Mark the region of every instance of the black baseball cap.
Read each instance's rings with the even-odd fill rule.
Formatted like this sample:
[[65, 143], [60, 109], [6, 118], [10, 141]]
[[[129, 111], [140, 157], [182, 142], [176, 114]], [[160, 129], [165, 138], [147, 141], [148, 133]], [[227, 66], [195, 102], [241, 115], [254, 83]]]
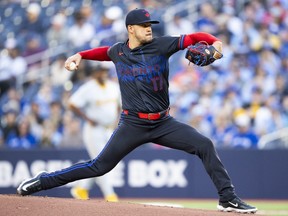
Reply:
[[139, 9], [137, 8], [133, 10], [132, 10], [127, 14], [126, 19], [126, 28], [129, 25], [134, 25], [146, 23], [157, 24], [160, 22], [156, 20], [151, 20], [150, 15], [150, 14], [147, 10], [143, 9]]

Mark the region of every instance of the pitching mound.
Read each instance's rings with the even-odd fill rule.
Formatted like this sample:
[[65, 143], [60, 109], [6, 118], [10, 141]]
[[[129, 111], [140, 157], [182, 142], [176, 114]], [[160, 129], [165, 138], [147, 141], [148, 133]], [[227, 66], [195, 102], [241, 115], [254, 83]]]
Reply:
[[97, 200], [77, 200], [69, 198], [56, 198], [32, 196], [28, 196], [24, 197], [16, 195], [0, 195], [0, 208], [1, 216], [13, 216], [17, 215], [26, 216], [40, 216], [38, 215], [53, 216], [57, 215], [66, 216], [78, 216], [76, 215], [87, 216], [95, 215], [104, 216], [145, 216], [149, 215], [154, 216], [202, 216], [209, 215], [218, 216], [222, 215], [231, 216], [240, 216], [236, 213], [225, 213], [216, 211], [200, 210], [184, 208], [170, 207], [156, 206], [141, 204], [137, 204], [121, 201], [116, 203]]

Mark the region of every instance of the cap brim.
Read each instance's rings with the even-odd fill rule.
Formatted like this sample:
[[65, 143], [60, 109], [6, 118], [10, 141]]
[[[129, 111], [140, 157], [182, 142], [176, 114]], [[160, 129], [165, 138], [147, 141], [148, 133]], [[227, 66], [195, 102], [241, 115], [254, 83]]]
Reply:
[[136, 25], [145, 23], [158, 24], [161, 22], [154, 20], [149, 20], [151, 21], [147, 21], [139, 22], [131, 25]]
[[150, 21], [151, 24], [159, 24], [161, 22], [154, 20]]

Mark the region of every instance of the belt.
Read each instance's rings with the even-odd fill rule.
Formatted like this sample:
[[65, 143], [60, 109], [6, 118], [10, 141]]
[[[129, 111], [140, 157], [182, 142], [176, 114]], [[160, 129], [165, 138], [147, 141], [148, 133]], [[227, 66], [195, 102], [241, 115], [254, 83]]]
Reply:
[[159, 112], [155, 113], [146, 113], [136, 112], [132, 112], [127, 110], [123, 110], [123, 112], [125, 115], [129, 115], [129, 111], [131, 113], [135, 113], [139, 118], [144, 119], [153, 120], [157, 120], [161, 118], [169, 115], [169, 110], [171, 108], [167, 108], [169, 109]]

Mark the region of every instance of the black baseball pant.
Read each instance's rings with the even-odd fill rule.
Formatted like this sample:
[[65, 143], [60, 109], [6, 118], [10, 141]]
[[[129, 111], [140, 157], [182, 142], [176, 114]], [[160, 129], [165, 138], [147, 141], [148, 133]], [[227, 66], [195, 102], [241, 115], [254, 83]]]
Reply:
[[[206, 170], [213, 182], [218, 192], [221, 201], [226, 201], [230, 200], [236, 196], [229, 176], [220, 160], [211, 140], [199, 133], [197, 130], [190, 126], [182, 123], [176, 120], [172, 117], [168, 115], [158, 120], [153, 120], [140, 119], [136, 116], [122, 113], [118, 126], [103, 150], [95, 159], [88, 161], [75, 164], [70, 167], [41, 176], [41, 184], [44, 190], [63, 185], [77, 180], [94, 177], [97, 177], [105, 174], [114, 168], [118, 163], [122, 159], [129, 153], [140, 145], [151, 142], [175, 149], [182, 150], [188, 153], [197, 155], [202, 161]], [[97, 145], [97, 140], [95, 140], [95, 145]]]

